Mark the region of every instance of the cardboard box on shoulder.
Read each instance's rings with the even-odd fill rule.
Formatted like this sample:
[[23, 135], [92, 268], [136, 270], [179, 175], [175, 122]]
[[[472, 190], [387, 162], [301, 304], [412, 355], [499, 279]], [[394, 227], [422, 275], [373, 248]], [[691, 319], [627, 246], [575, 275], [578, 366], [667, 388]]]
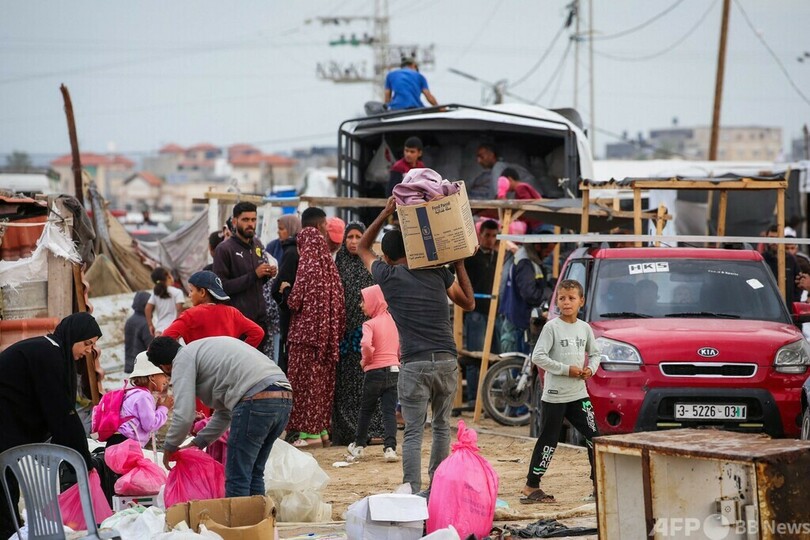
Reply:
[[198, 532], [201, 524], [209, 530], [218, 534], [225, 540], [262, 540], [274, 537], [276, 509], [272, 498], [257, 495], [252, 496], [190, 501], [174, 505], [166, 510], [166, 523], [169, 531], [184, 520], [193, 531]]
[[397, 212], [403, 237], [408, 265], [410, 269], [426, 268], [439, 266], [471, 256], [479, 245], [474, 222], [464, 182], [456, 181], [460, 188], [458, 193], [428, 202], [415, 205], [397, 206]]

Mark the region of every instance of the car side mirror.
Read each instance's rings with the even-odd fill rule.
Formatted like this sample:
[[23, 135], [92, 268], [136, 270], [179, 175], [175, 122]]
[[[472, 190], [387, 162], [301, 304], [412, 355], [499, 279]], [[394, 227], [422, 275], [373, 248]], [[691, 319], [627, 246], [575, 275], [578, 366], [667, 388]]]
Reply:
[[802, 302], [792, 302], [792, 319], [794, 323], [798, 326], [802, 325], [801, 324], [810, 322], [810, 304]]

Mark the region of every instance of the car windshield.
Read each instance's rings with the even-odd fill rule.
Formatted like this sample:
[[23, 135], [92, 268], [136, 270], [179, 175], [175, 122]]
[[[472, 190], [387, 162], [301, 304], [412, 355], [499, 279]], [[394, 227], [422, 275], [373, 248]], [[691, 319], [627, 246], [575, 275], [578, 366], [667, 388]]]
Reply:
[[636, 318], [688, 318], [749, 319], [789, 323], [788, 315], [769, 270], [764, 264], [754, 261], [681, 259], [659, 260], [603, 259], [599, 265], [594, 286], [589, 299], [590, 321]]

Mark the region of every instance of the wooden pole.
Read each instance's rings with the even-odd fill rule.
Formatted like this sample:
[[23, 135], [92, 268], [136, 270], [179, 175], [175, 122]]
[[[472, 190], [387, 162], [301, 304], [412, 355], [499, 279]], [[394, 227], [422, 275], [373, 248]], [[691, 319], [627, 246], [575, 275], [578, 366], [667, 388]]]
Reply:
[[718, 213], [717, 230], [717, 236], [725, 236], [727, 216], [728, 198], [728, 190], [721, 190], [720, 193]]
[[[454, 304], [454, 317], [453, 321], [454, 325], [454, 339], [457, 351], [461, 351], [464, 349], [463, 344], [463, 328], [464, 310], [459, 306]], [[461, 368], [458, 371], [458, 382], [456, 395], [454, 399], [454, 408], [459, 408], [463, 406], [463, 374]]]
[[83, 206], [84, 201], [82, 171], [78, 141], [71, 98], [67, 87], [63, 84], [59, 86], [63, 97], [72, 156], [72, 164], [71, 168], [73, 172], [74, 180], [75, 196]]
[[580, 230], [580, 234], [587, 234], [589, 231], [589, 226], [590, 194], [588, 186], [581, 186], [582, 200], [581, 225]]
[[[60, 88], [63, 98], [72, 156], [72, 169], [74, 181], [75, 196], [83, 207], [84, 204], [83, 177], [78, 140], [71, 98], [67, 87], [63, 83]], [[81, 267], [73, 264], [73, 282], [79, 311], [87, 311], [87, 306], [85, 302], [85, 290], [81, 275]], [[95, 368], [95, 361], [91, 354], [85, 358], [91, 393], [92, 404], [98, 404], [100, 398]]]
[[[481, 393], [484, 385], [484, 381], [488, 368], [489, 358], [497, 315], [497, 311], [500, 285], [506, 248], [506, 241], [499, 241], [498, 253], [496, 261], [496, 268], [493, 281], [491, 298], [481, 362], [479, 377], [479, 381], [474, 410], [473, 422], [478, 423], [480, 419], [482, 407]], [[504, 211], [501, 230], [508, 233], [511, 222], [513, 217], [511, 208]]]
[[[639, 187], [634, 186], [633, 188], [634, 206], [633, 210], [634, 228], [634, 234], [638, 235], [642, 234], [641, 201], [641, 191]], [[639, 242], [635, 242], [635, 247], [641, 247], [643, 243]]]
[[[785, 265], [786, 259], [785, 244], [781, 243], [777, 245], [778, 283], [780, 291], [788, 306], [792, 306], [793, 298], [787, 298], [786, 289], [786, 270]], [[777, 189], [777, 199], [776, 212], [778, 232], [777, 235], [780, 238], [784, 238], [785, 215], [785, 188]], [[789, 177], [790, 171], [789, 168], [785, 175], [786, 181]]]
[[717, 66], [715, 90], [713, 113], [709, 152], [709, 161], [717, 161], [718, 144], [720, 124], [720, 118], [724, 77], [730, 7], [730, 0], [724, 0], [723, 6], [720, 37]]

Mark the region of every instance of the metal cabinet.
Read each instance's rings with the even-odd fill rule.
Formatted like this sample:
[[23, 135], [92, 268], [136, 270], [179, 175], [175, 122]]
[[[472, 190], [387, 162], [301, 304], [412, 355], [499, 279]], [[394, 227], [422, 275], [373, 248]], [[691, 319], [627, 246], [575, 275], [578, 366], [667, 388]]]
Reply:
[[636, 433], [595, 438], [598, 522], [601, 539], [716, 539], [741, 540], [810, 538], [810, 442], [794, 440], [774, 440], [763, 435], [735, 433], [716, 430], [679, 429], [667, 431]]

